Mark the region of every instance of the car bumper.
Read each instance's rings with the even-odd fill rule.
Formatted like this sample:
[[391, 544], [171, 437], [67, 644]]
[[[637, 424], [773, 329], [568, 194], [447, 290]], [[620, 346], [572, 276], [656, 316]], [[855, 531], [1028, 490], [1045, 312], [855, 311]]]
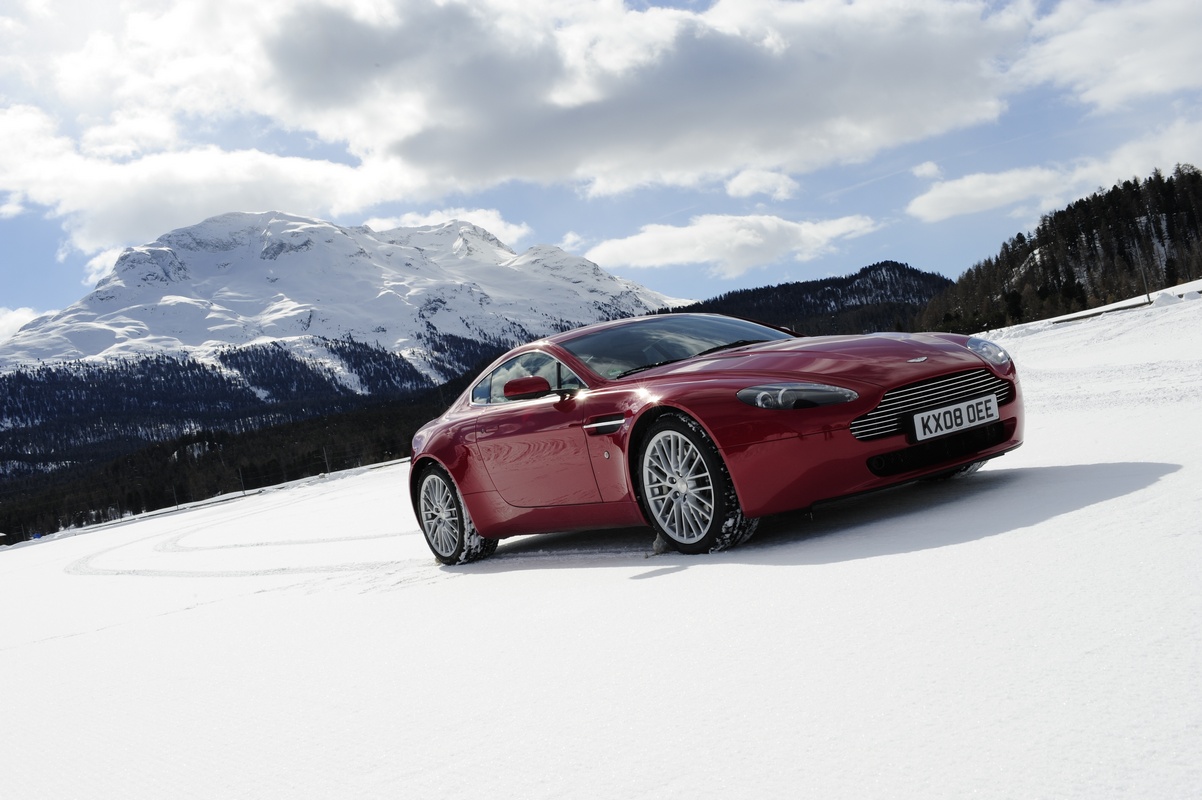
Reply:
[[1022, 445], [1023, 421], [1021, 405], [1014, 403], [1004, 408], [1000, 420], [990, 425], [915, 444], [900, 435], [872, 441], [859, 441], [847, 429], [829, 430], [740, 446], [722, 452], [745, 515], [756, 517], [804, 509], [821, 501], [872, 491], [938, 474], [968, 463], [997, 457]]

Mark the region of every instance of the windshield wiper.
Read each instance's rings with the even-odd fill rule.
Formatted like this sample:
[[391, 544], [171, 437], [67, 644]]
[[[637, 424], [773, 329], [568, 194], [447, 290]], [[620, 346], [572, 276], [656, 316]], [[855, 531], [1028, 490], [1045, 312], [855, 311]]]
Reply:
[[616, 379], [628, 376], [639, 372], [666, 365], [676, 363], [685, 359], [670, 359], [666, 360], [638, 366], [620, 373], [613, 378]]
[[745, 339], [719, 345], [697, 353], [694, 357], [706, 355], [725, 350], [748, 345], [761, 343], [769, 340], [761, 339]]

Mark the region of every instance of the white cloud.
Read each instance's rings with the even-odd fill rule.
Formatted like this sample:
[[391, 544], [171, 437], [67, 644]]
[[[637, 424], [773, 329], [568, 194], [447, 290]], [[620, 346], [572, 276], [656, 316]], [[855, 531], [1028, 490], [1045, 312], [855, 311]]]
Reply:
[[12, 309], [0, 306], [0, 342], [5, 341], [11, 337], [24, 325], [36, 317], [41, 316], [43, 312], [39, 312], [27, 307]]
[[867, 217], [855, 216], [816, 222], [795, 222], [778, 217], [761, 215], [747, 216], [704, 215], [693, 218], [687, 226], [646, 225], [634, 236], [602, 242], [589, 250], [585, 257], [605, 267], [660, 267], [672, 265], [701, 264], [709, 265], [713, 273], [725, 277], [736, 277], [754, 268], [792, 258], [798, 261], [810, 260], [831, 252], [840, 239], [855, 237], [876, 230], [877, 224]]
[[1202, 89], [1202, 50], [1193, 34], [1202, 29], [1202, 4], [1194, 0], [1140, 0], [1136, 2], [1100, 2], [1096, 0], [1067, 0], [1056, 5], [1050, 14], [1036, 22], [1030, 48], [1015, 64], [1013, 76], [1032, 84], [1048, 82], [1072, 88], [1082, 100], [1103, 110], [1113, 110], [1130, 102], [1181, 91]]
[[940, 182], [908, 204], [907, 212], [925, 222], [937, 222], [948, 218], [1011, 205], [1035, 196], [1057, 192], [1064, 188], [1065, 173], [1055, 169], [1032, 167], [990, 174], [978, 173], [947, 181]]
[[938, 164], [932, 161], [928, 161], [912, 167], [911, 172], [915, 177], [926, 179], [936, 179], [942, 177], [942, 171]]
[[86, 273], [83, 283], [88, 286], [93, 286], [110, 272], [124, 248], [112, 248], [103, 251], [89, 259], [86, 265]]
[[[0, 195], [0, 216], [36, 207], [61, 221], [72, 245], [86, 255], [152, 239], [164, 232], [225, 211], [278, 209], [325, 218], [361, 215], [373, 208], [473, 202], [472, 193], [511, 184], [568, 185], [593, 198], [653, 187], [706, 190], [712, 197], [791, 199], [800, 192], [798, 178], [1001, 119], [1014, 96], [1031, 87], [1063, 87], [1104, 114], [1136, 99], [1202, 89], [1202, 53], [1192, 32], [1202, 28], [1202, 5], [1192, 0], [1011, 0], [812, 0], [721, 0], [675, 8], [586, 0], [315, 0], [303, 3], [265, 3], [260, 0], [177, 0], [169, 4], [58, 0], [13, 6], [0, 26]], [[1056, 180], [1084, 181], [1090, 165], [1036, 165], [944, 180], [938, 165], [927, 161], [912, 174], [938, 183], [911, 204], [910, 214], [925, 220], [1056, 197]], [[512, 245], [532, 232], [496, 211], [469, 218]], [[744, 261], [732, 254], [705, 261], [729, 272], [745, 268]], [[1192, 144], [1143, 170], [1197, 157]], [[760, 231], [765, 242], [790, 241], [790, 235]], [[1109, 160], [1092, 155], [1099, 175]]]
[[0, 219], [9, 219], [18, 216], [26, 210], [19, 194], [14, 193], [9, 195], [0, 205]]
[[574, 231], [568, 231], [557, 245], [566, 252], [575, 253], [584, 248], [587, 244], [584, 238]]
[[24, 196], [24, 205], [39, 204], [48, 207], [52, 215], [61, 218], [75, 248], [90, 255], [117, 245], [148, 242], [165, 232], [231, 210], [281, 210], [321, 217], [335, 216], [387, 200], [407, 190], [417, 195], [420, 181], [394, 163], [350, 165], [296, 156], [281, 156], [256, 150], [226, 150], [214, 144], [147, 154], [121, 161], [81, 152], [74, 141], [60, 133], [52, 117], [31, 106], [0, 107], [0, 190]]
[[1127, 143], [1103, 158], [1085, 158], [1071, 165], [1030, 166], [991, 173], [976, 173], [937, 183], [909, 203], [906, 212], [924, 222], [936, 222], [963, 215], [1031, 202], [1042, 212], [1060, 207], [1101, 187], [1107, 187], [1132, 177], [1146, 177], [1156, 168], [1167, 169], [1180, 162], [1195, 162], [1202, 159], [1202, 121], [1179, 120], [1138, 140]]
[[[591, 4], [577, 3], [568, 23], [554, 30], [552, 36], [563, 67], [561, 74], [546, 96], [551, 102], [568, 108], [604, 100], [614, 79], [634, 75], [639, 69], [653, 65], [670, 52], [681, 29], [695, 19], [690, 12], [652, 7], [635, 14], [619, 4], [601, 3]], [[546, 16], [532, 20], [535, 29], [546, 24]], [[557, 8], [544, 4], [544, 9], [554, 14], [563, 10], [563, 3]]]
[[379, 217], [368, 219], [364, 224], [376, 231], [384, 231], [400, 227], [417, 227], [437, 225], [454, 220], [468, 222], [486, 230], [512, 248], [516, 246], [532, 232], [530, 227], [524, 223], [511, 223], [504, 219], [503, 214], [495, 209], [448, 208], [426, 213], [411, 212], [395, 217]]
[[111, 123], [91, 127], [81, 136], [80, 149], [86, 155], [104, 158], [125, 159], [147, 152], [158, 152], [172, 148], [180, 139], [177, 122], [171, 115], [152, 110], [131, 109], [114, 112]]
[[726, 192], [732, 197], [743, 198], [763, 194], [770, 195], [774, 200], [781, 201], [791, 198], [799, 188], [797, 182], [786, 175], [769, 171], [752, 169], [743, 171], [729, 180], [726, 185]]
[[[321, 216], [351, 213], [387, 202], [424, 202], [515, 181], [574, 183], [597, 196], [648, 185], [691, 187], [726, 185], [734, 196], [790, 197], [798, 187], [790, 175], [871, 156], [884, 149], [998, 117], [1006, 88], [996, 62], [1022, 40], [1027, 22], [1012, 15], [986, 14], [982, 3], [923, 0], [899, 4], [862, 0], [846, 3], [718, 2], [701, 11], [563, 0], [490, 0], [478, 3], [363, 0], [353, 3], [263, 3], [256, 0], [181, 0], [167, 5], [64, 0], [48, 15], [34, 5], [13, 11], [1, 43], [0, 111], [26, 113], [23, 131], [0, 131], [0, 144], [18, 146], [0, 171], [0, 192], [14, 193], [62, 218], [75, 246], [87, 253], [156, 235], [227, 210], [276, 208]], [[270, 152], [244, 134], [250, 119], [281, 135], [312, 139], [345, 157], [324, 161], [298, 151]]]

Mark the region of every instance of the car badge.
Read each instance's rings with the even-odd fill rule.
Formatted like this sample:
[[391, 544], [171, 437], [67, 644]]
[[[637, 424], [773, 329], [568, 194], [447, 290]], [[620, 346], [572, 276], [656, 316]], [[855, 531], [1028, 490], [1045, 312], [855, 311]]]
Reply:
[[908, 358], [908, 363], [921, 363], [927, 360], [927, 356], [921, 356], [909, 359]]

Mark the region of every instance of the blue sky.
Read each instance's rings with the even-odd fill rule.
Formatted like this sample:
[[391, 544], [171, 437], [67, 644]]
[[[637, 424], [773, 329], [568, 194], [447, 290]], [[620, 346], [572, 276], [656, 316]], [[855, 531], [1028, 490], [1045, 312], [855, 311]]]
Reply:
[[1202, 164], [1202, 4], [1192, 0], [989, 0], [742, 0], [662, 3], [607, 0], [178, 0], [170, 4], [146, 0], [3, 0], [0, 4], [0, 337], [31, 317], [78, 301], [126, 247], [226, 211], [278, 210], [378, 228], [464, 218], [486, 227], [519, 252], [533, 244], [555, 243], [618, 274], [674, 296], [702, 298], [739, 288], [847, 274], [886, 258], [955, 277], [1046, 214], [1101, 187], [1183, 163]]

